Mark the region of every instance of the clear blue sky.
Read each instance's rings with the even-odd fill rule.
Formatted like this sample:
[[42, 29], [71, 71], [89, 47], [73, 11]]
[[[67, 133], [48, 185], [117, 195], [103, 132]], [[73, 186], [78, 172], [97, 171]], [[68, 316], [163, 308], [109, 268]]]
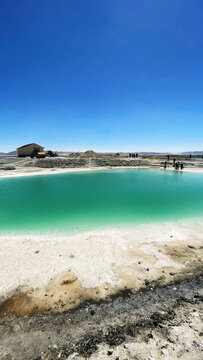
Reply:
[[203, 150], [203, 0], [36, 0], [9, 0], [0, 2], [0, 151], [12, 150], [25, 143], [38, 142], [47, 148], [68, 150], [125, 151], [166, 151]]

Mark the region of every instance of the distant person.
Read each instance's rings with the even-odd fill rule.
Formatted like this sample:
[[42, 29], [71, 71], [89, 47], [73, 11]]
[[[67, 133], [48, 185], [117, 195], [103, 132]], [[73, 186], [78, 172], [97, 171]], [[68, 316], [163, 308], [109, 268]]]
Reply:
[[169, 161], [170, 157], [171, 156], [167, 155], [167, 161]]
[[138, 157], [138, 153], [136, 153], [136, 159]]
[[183, 170], [184, 168], [183, 161], [180, 166], [180, 170]]
[[175, 157], [173, 160], [173, 165], [175, 168], [176, 159]]
[[167, 161], [165, 161], [164, 164], [164, 170], [166, 170], [167, 166]]
[[192, 157], [191, 153], [189, 156], [190, 160]]

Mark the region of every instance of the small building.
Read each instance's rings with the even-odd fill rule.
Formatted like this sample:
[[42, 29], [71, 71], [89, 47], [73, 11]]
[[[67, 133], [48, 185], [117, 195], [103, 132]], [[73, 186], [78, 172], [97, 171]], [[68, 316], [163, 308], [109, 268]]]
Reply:
[[29, 143], [31, 144], [27, 144], [17, 148], [18, 157], [23, 157], [30, 156], [34, 153], [32, 152], [42, 152], [44, 151], [44, 147], [41, 146], [35, 143]]

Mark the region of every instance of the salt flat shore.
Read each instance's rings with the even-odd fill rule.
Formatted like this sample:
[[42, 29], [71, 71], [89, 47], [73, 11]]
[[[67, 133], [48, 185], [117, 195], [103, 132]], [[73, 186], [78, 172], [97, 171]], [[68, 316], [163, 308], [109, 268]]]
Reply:
[[[26, 169], [18, 169], [14, 171], [12, 171], [4, 170], [0, 172], [0, 178], [25, 177], [29, 176], [50, 175], [57, 174], [70, 173], [77, 172], [98, 171], [108, 170], [123, 169], [151, 169], [155, 170], [164, 169], [161, 167], [157, 167], [157, 168], [150, 166], [141, 166], [134, 168], [136, 167], [128, 166], [123, 166], [121, 167], [104, 167], [90, 168], [92, 167], [86, 168], [68, 168], [64, 169], [54, 168], [49, 169], [37, 168], [30, 169], [24, 168]], [[189, 167], [184, 169], [183, 168], [182, 172], [191, 173], [203, 173], [203, 168], [199, 167]], [[166, 171], [176, 171], [172, 168], [167, 168]]]
[[0, 274], [1, 278], [0, 291], [1, 300], [0, 313], [11, 312], [17, 314], [48, 312], [50, 307], [52, 312], [68, 310], [76, 307], [83, 301], [91, 298], [97, 301], [127, 288], [135, 292], [144, 286], [146, 281], [155, 281], [159, 278], [160, 283], [166, 284], [172, 279], [183, 277], [187, 274], [196, 274], [202, 266], [203, 244], [203, 220], [192, 220], [158, 224], [148, 224], [123, 228], [111, 228], [94, 230], [90, 232], [73, 235], [57, 234], [53, 235], [49, 234], [39, 235], [0, 235]]
[[[134, 227], [100, 229], [74, 235], [57, 234], [31, 235], [0, 235], [0, 273], [1, 277], [0, 292], [0, 320], [2, 335], [0, 343], [0, 353], [3, 359], [82, 359], [90, 357], [92, 359], [108, 359], [112, 352], [114, 359], [145, 359], [150, 356], [154, 359], [159, 359], [165, 353], [164, 359], [192, 359], [201, 359], [202, 353], [201, 335], [203, 310], [202, 305], [203, 295], [201, 277], [203, 266], [203, 219], [167, 223], [142, 225]], [[33, 335], [37, 341], [37, 347], [33, 341]], [[189, 342], [193, 348], [188, 350]], [[161, 335], [164, 326], [165, 335]], [[113, 311], [114, 317], [109, 316]], [[174, 324], [173, 331], [169, 330]]]

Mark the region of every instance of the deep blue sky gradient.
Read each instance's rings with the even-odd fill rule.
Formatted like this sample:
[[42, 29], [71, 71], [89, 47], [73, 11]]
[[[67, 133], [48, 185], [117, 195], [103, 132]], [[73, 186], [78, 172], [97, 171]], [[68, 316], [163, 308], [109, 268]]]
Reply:
[[0, 151], [11, 150], [27, 142], [38, 142], [47, 148], [68, 150], [127, 151], [170, 151], [203, 150], [203, 2], [198, 0], [36, 0], [0, 0]]

